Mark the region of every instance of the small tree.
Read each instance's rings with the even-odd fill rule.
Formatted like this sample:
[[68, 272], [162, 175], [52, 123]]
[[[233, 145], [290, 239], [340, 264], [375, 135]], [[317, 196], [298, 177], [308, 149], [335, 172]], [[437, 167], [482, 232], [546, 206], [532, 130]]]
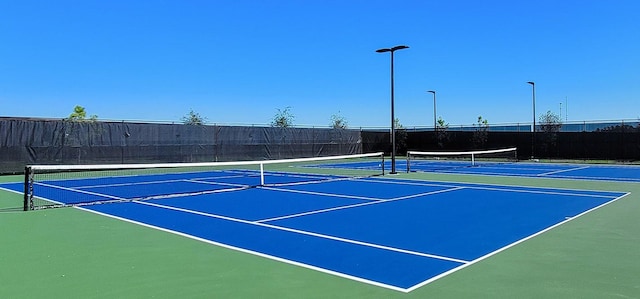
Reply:
[[347, 129], [348, 125], [348, 124], [345, 118], [341, 115], [338, 113], [331, 116], [331, 125], [333, 129]]
[[293, 126], [293, 121], [294, 117], [292, 113], [290, 111], [291, 107], [286, 107], [285, 109], [281, 110], [282, 109], [277, 109], [278, 112], [276, 114], [273, 118], [271, 124], [272, 127], [278, 127], [285, 128]]
[[472, 143], [474, 147], [478, 148], [482, 148], [486, 144], [488, 137], [488, 120], [482, 118], [482, 116], [478, 116], [477, 122], [478, 123], [474, 124], [475, 130], [473, 133], [472, 138]]
[[448, 142], [450, 138], [449, 136], [448, 127], [449, 129], [449, 124], [444, 121], [440, 116], [437, 121], [436, 128], [436, 140], [438, 148], [444, 148], [446, 142]]
[[407, 150], [406, 149], [407, 131], [400, 122], [398, 118], [395, 118], [394, 122], [395, 130], [395, 138], [396, 152], [398, 152], [402, 153]]
[[85, 108], [81, 106], [77, 105], [74, 108], [72, 113], [64, 120], [75, 122], [89, 121], [93, 122], [97, 121], [97, 115], [91, 115], [89, 119], [86, 118], [87, 114]]
[[553, 112], [549, 110], [543, 115], [539, 116], [540, 126], [541, 130], [546, 133], [552, 133], [559, 132], [562, 126], [562, 124], [561, 117]]
[[[558, 133], [561, 129], [562, 125], [561, 117], [549, 110], [544, 114], [539, 117], [540, 125], [541, 130], [543, 134], [543, 140], [542, 149], [544, 153], [548, 156], [558, 156], [557, 147]], [[556, 149], [555, 151], [552, 149]]]
[[85, 108], [77, 104], [68, 118], [63, 119], [64, 127], [63, 129], [64, 133], [62, 136], [62, 143], [66, 146], [80, 146], [87, 142], [89, 136], [93, 137], [100, 136], [102, 132], [102, 127], [97, 122], [97, 115], [92, 115], [87, 119], [87, 113]]
[[190, 110], [190, 112], [186, 115], [181, 118], [183, 124], [188, 125], [202, 125], [206, 122], [206, 118], [203, 117], [198, 113], [192, 110]]

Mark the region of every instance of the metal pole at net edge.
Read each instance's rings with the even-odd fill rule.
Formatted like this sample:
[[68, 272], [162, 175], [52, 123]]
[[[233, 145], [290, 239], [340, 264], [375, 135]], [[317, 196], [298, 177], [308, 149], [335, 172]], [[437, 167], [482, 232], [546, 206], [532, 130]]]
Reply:
[[24, 183], [23, 206], [23, 210], [26, 211], [30, 210], [31, 205], [30, 202], [31, 199], [30, 194], [30, 173], [31, 173], [30, 169], [27, 165], [25, 168], [24, 176]]
[[407, 155], [406, 160], [407, 165], [406, 170], [407, 168], [406, 172], [409, 173], [410, 171], [410, 153], [411, 152], [407, 151]]
[[264, 163], [260, 163], [260, 185], [263, 186], [264, 186], [265, 179], [264, 178]]

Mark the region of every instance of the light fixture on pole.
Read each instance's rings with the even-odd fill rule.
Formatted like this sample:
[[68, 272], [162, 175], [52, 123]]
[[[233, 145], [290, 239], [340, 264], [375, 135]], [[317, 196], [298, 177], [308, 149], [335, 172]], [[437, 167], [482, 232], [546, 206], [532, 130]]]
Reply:
[[434, 110], [433, 108], [434, 114], [434, 131], [437, 131], [437, 127], [436, 112], [436, 91], [432, 90], [429, 90], [428, 93], [432, 93], [433, 95], [433, 100]]
[[401, 45], [390, 48], [384, 48], [376, 50], [377, 53], [381, 53], [390, 52], [391, 62], [391, 141], [392, 145], [391, 158], [391, 170], [390, 174], [396, 174], [395, 167], [395, 158], [396, 154], [395, 139], [395, 125], [394, 102], [394, 52], [398, 50], [410, 48], [405, 45]]
[[531, 84], [532, 88], [532, 96], [533, 116], [533, 122], [531, 144], [532, 144], [531, 153], [531, 157], [533, 160], [534, 156], [535, 142], [536, 122], [536, 109], [535, 98], [536, 100], [535, 93], [535, 82], [529, 80], [528, 84]]

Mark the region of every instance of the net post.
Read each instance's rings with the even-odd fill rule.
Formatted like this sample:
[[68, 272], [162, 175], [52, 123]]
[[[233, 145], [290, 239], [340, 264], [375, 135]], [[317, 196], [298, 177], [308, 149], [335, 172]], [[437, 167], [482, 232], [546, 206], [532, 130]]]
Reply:
[[407, 155], [406, 160], [407, 168], [406, 166], [407, 171], [405, 172], [409, 173], [410, 171], [410, 151], [407, 151]]
[[259, 166], [260, 164], [260, 186], [264, 186], [265, 182], [264, 175], [264, 163], [260, 163]]
[[382, 159], [381, 166], [382, 172], [382, 176], [386, 175], [385, 174], [385, 164], [384, 153], [381, 154]]
[[24, 179], [23, 210], [26, 211], [30, 210], [33, 208], [33, 204], [32, 199], [33, 191], [31, 179], [31, 175], [32, 171], [30, 167], [25, 165]]

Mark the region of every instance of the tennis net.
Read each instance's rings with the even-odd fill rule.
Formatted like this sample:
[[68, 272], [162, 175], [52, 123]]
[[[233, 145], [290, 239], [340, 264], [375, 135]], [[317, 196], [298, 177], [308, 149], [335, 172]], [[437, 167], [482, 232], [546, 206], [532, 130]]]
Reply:
[[[106, 203], [156, 199], [240, 190], [262, 186], [280, 186], [384, 175], [384, 158], [383, 153], [275, 160], [222, 162], [192, 163], [136, 164], [85, 165], [30, 165], [25, 167], [24, 190], [24, 210], [31, 210], [58, 207], [79, 206]], [[322, 164], [351, 163], [362, 161], [375, 162], [381, 166], [376, 169], [336, 169], [317, 167]]]
[[438, 171], [461, 167], [484, 166], [506, 163], [512, 163], [517, 161], [517, 147], [509, 148], [488, 150], [445, 152], [407, 151], [407, 172], [414, 171]]

